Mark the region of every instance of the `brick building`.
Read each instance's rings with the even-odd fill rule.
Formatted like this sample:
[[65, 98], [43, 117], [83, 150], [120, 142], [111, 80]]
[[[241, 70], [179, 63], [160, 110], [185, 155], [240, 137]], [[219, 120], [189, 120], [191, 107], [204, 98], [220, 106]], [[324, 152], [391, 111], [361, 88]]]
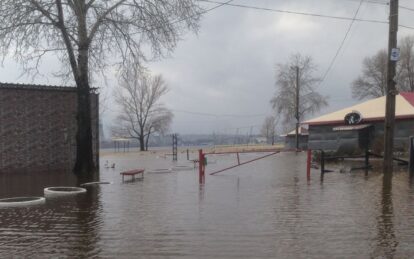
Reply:
[[[76, 118], [77, 102], [76, 87], [68, 87], [0, 83], [0, 173], [24, 171], [69, 170], [73, 168], [76, 156], [76, 133], [77, 127]], [[98, 94], [92, 91], [91, 100], [93, 147], [95, 165], [99, 165], [99, 141]]]

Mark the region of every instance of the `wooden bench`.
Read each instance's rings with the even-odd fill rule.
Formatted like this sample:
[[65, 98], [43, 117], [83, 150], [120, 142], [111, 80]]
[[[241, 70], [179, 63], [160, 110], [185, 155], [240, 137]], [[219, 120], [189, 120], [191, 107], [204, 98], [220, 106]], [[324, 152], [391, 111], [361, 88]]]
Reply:
[[131, 170], [122, 172], [119, 173], [122, 175], [122, 182], [124, 182], [124, 176], [127, 175], [132, 176], [132, 180], [134, 181], [135, 179], [135, 175], [140, 174], [142, 175], [142, 178], [144, 178], [144, 170], [146, 169], [133, 169], [135, 170]]

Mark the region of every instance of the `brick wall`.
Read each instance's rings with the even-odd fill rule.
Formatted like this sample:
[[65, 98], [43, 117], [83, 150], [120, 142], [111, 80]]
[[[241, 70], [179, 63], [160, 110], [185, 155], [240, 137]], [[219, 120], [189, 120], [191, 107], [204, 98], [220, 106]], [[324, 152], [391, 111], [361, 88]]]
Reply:
[[[22, 171], [71, 170], [74, 164], [76, 153], [76, 102], [77, 104], [75, 88], [59, 87], [16, 85], [0, 85], [0, 173]], [[98, 113], [98, 94], [91, 94], [92, 104], [92, 124], [94, 147], [94, 157], [97, 158], [99, 149], [97, 129]]]

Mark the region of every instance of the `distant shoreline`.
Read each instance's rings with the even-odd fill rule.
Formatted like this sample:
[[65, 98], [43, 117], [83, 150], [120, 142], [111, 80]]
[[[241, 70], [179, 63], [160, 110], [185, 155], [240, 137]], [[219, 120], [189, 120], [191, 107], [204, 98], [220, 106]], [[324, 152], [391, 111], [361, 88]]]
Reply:
[[[241, 152], [261, 150], [265, 150], [280, 149], [284, 147], [284, 146], [280, 144], [274, 145], [248, 145], [245, 144], [241, 145], [227, 145], [205, 146], [188, 146], [190, 147], [182, 146], [178, 146], [178, 152], [182, 154], [188, 149], [190, 153], [196, 153], [199, 149], [203, 149], [204, 152]], [[172, 154], [172, 147], [155, 147], [151, 148], [147, 151], [140, 151], [137, 147], [126, 149], [122, 147], [116, 151], [112, 148], [108, 148], [100, 149], [100, 156], [116, 155], [117, 154], [136, 154], [143, 155], [150, 154], [165, 155], [163, 156]]]

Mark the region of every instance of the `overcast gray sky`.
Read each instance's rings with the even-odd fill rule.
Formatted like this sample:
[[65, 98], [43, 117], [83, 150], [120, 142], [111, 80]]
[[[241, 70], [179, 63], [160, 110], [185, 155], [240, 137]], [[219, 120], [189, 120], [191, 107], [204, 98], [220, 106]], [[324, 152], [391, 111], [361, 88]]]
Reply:
[[[272, 113], [269, 101], [275, 90], [275, 64], [286, 62], [291, 54], [297, 52], [312, 56], [319, 69], [315, 75], [322, 77], [336, 53], [351, 22], [347, 21], [241, 8], [228, 6], [223, 6], [204, 15], [198, 35], [187, 35], [179, 45], [171, 58], [151, 64], [151, 69], [155, 72], [162, 73], [172, 89], [165, 99], [175, 114], [173, 130], [182, 133], [196, 132], [205, 133], [235, 133], [238, 127], [244, 127], [238, 131], [249, 132], [252, 125], [257, 133], [265, 116]], [[360, 71], [363, 58], [373, 54], [381, 48], [386, 48], [388, 40], [388, 24], [355, 22], [330, 72], [318, 90], [329, 97], [329, 106], [320, 113], [324, 113], [348, 106], [357, 102], [351, 98], [350, 84]], [[316, 1], [306, 0], [286, 1], [264, 0], [248, 1], [236, 0], [231, 3], [250, 5], [273, 9], [348, 17], [353, 17], [359, 5], [359, 0], [320, 0]], [[387, 5], [364, 3], [359, 11], [358, 18], [387, 21], [389, 9]], [[400, 23], [413, 26], [414, 12], [400, 9]], [[414, 30], [400, 29], [399, 36], [414, 34]], [[189, 112], [218, 114], [216, 116], [208, 116]], [[401, 5], [410, 6], [410, 1], [401, 1]], [[244, 114], [256, 116], [235, 116]], [[215, 4], [205, 4], [211, 8]]]
[[[203, 15], [198, 34], [187, 33], [170, 57], [147, 64], [152, 72], [162, 74], [171, 90], [163, 100], [175, 115], [171, 131], [183, 134], [190, 133], [236, 133], [237, 127], [241, 134], [251, 131], [257, 133], [266, 115], [273, 114], [269, 102], [275, 91], [275, 64], [287, 62], [289, 55], [297, 52], [312, 56], [319, 69], [315, 75], [322, 77], [336, 53], [351, 22], [347, 20], [341, 20], [227, 6], [223, 6]], [[387, 47], [388, 37], [388, 24], [361, 22], [356, 21], [353, 26], [330, 72], [318, 90], [323, 94], [329, 96], [329, 106], [314, 116], [354, 104], [359, 101], [352, 99], [350, 85], [360, 72], [363, 58], [375, 54], [379, 49]], [[287, 1], [267, 0], [235, 0], [231, 3], [281, 10], [328, 15], [332, 16], [353, 17], [359, 5], [359, 0], [291, 0]], [[372, 2], [386, 3], [382, 0], [365, 0], [356, 18], [387, 21], [389, 9], [387, 5], [377, 4]], [[30, 78], [19, 78], [18, 65], [6, 58], [5, 66], [0, 69], [0, 81], [28, 83], [32, 82]], [[414, 11], [400, 8], [400, 24], [414, 27]], [[109, 124], [115, 108], [109, 101], [111, 107], [104, 115], [105, 124]], [[33, 82], [58, 84], [59, 79], [38, 78]], [[43, 62], [42, 69], [46, 71], [55, 66], [56, 61], [51, 58], [50, 62]], [[414, 33], [414, 29], [399, 28], [399, 37]], [[409, 0], [400, 0], [400, 5], [414, 9], [414, 3]], [[202, 3], [203, 7], [210, 8], [218, 4]], [[116, 80], [110, 80], [111, 87], [116, 87]]]

